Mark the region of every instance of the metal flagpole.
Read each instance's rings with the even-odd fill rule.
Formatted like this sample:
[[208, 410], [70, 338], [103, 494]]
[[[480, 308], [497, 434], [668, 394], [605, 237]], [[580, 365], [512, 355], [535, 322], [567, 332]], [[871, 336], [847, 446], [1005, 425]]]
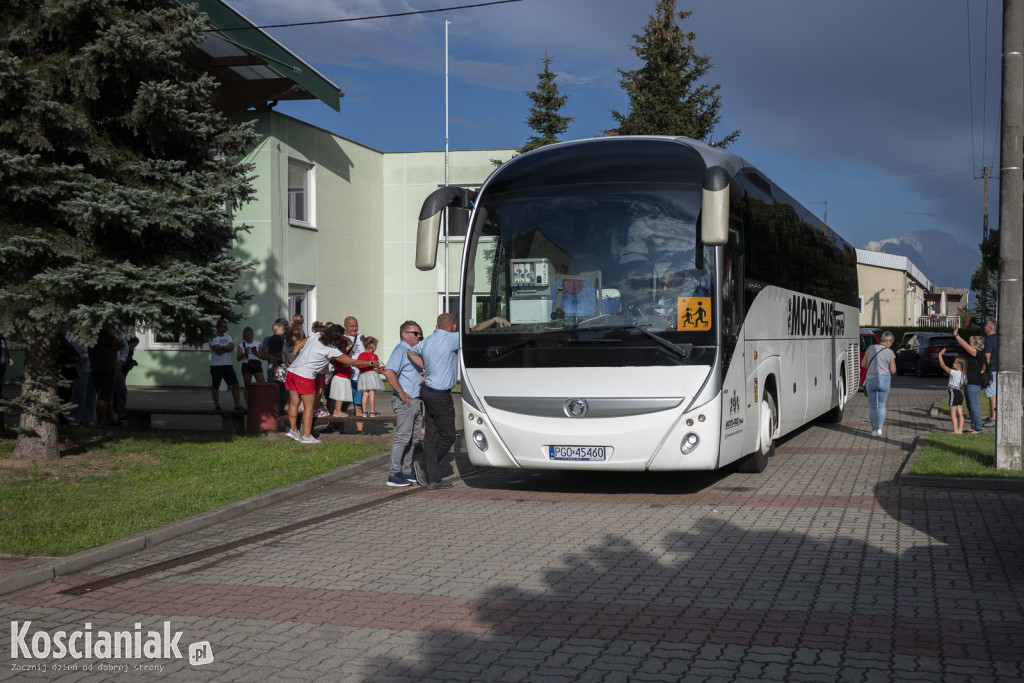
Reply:
[[[452, 22], [445, 20], [445, 146], [444, 169], [444, 183], [447, 187], [449, 180], [449, 110], [448, 89], [449, 79], [448, 56], [448, 28]], [[445, 264], [444, 274], [443, 313], [449, 313], [449, 293], [450, 289], [449, 270], [449, 229], [450, 223], [449, 216], [450, 208], [446, 208], [444, 212], [445, 226]]]

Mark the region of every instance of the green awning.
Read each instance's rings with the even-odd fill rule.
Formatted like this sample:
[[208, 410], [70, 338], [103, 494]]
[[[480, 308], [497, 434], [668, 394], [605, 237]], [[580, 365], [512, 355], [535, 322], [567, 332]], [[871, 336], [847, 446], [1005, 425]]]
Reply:
[[338, 87], [235, 10], [220, 0], [179, 0], [194, 4], [209, 17], [211, 25], [218, 30], [210, 31], [199, 49], [200, 54], [189, 59], [191, 67], [212, 74], [221, 85], [216, 104], [217, 108], [229, 115], [274, 100], [303, 99], [319, 99], [336, 111], [340, 111], [340, 99], [343, 95]]

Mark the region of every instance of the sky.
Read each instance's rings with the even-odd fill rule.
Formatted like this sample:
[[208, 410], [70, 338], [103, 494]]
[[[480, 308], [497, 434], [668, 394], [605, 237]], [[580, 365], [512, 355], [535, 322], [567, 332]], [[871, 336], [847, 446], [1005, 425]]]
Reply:
[[[998, 176], [1002, 3], [997, 0], [679, 0], [676, 9], [693, 13], [679, 25], [695, 35], [694, 48], [714, 64], [706, 80], [721, 85], [722, 119], [716, 139], [737, 128], [742, 135], [728, 148], [743, 157], [857, 247], [908, 256], [935, 286], [966, 287], [980, 260], [984, 207], [983, 164]], [[616, 124], [609, 110], [629, 110], [618, 71], [641, 66], [631, 46], [655, 9], [655, 0], [522, 0], [503, 4], [411, 16], [266, 30], [344, 92], [339, 114], [320, 102], [279, 103], [277, 110], [381, 151], [442, 150], [445, 144], [445, 24], [448, 20], [448, 121], [450, 149], [519, 148], [531, 132], [525, 121], [546, 50], [561, 93], [570, 97], [560, 113], [575, 118], [562, 140], [595, 137]], [[226, 0], [257, 25], [352, 18], [454, 7], [484, 0]], [[998, 180], [989, 181], [989, 228], [998, 228]]]

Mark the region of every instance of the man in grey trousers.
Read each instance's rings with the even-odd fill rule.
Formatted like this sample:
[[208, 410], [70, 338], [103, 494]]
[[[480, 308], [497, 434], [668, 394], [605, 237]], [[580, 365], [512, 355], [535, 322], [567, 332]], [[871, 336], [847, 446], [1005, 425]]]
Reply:
[[423, 420], [420, 395], [421, 369], [409, 356], [408, 351], [423, 338], [421, 327], [414, 321], [409, 320], [400, 325], [400, 342], [391, 354], [383, 372], [388, 384], [393, 388], [392, 405], [396, 419], [396, 426], [394, 440], [390, 455], [388, 486], [399, 487], [407, 486], [418, 482], [413, 470], [413, 453], [416, 445], [420, 443]]

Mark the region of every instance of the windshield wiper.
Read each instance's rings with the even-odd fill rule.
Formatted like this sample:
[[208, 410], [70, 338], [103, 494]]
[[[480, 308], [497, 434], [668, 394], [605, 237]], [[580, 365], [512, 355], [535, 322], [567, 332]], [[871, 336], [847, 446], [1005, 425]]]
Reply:
[[692, 352], [693, 347], [693, 343], [688, 343], [677, 345], [647, 330], [646, 326], [638, 325], [626, 326], [630, 329], [636, 329], [653, 340], [660, 346], [683, 360], [688, 360]]
[[536, 345], [538, 342], [534, 339], [525, 339], [503, 346], [491, 346], [487, 348], [484, 354], [485, 361], [494, 362], [527, 345]]
[[[675, 344], [653, 333], [646, 329], [647, 325], [634, 325], [621, 325], [615, 326], [611, 325], [580, 328], [573, 331], [577, 333], [595, 331], [633, 330], [637, 330], [654, 341], [662, 348], [668, 351], [681, 360], [687, 360], [692, 353], [693, 343]], [[573, 339], [574, 342], [582, 340]]]

